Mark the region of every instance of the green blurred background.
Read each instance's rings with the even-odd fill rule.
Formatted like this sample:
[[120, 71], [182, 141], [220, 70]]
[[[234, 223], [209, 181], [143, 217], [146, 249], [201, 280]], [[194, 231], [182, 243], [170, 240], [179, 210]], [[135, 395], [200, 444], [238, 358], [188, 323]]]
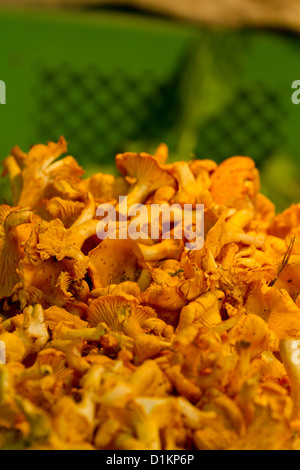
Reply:
[[[0, 80], [5, 81], [7, 89], [7, 104], [0, 106], [0, 161], [6, 157], [13, 146], [18, 145], [26, 152], [31, 145], [57, 139], [63, 134], [69, 143], [69, 151], [86, 170], [87, 175], [97, 171], [114, 172], [114, 154], [125, 151], [152, 151], [163, 141], [169, 146], [171, 159], [210, 158], [219, 162], [233, 155], [247, 155], [254, 159], [261, 172], [263, 192], [273, 200], [279, 212], [294, 202], [300, 202], [300, 106], [295, 106], [291, 101], [293, 81], [300, 80], [300, 38], [297, 34], [285, 31], [245, 28], [237, 30], [206, 27], [126, 9], [84, 8], [73, 10], [1, 9], [0, 10]], [[6, 178], [0, 181], [1, 200], [11, 201]]]

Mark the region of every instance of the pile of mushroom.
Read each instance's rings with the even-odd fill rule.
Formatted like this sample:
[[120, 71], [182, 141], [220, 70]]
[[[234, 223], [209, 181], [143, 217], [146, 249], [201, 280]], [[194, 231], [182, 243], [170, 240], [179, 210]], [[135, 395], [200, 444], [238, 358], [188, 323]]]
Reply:
[[[67, 153], [67, 142], [61, 137], [59, 142], [33, 146], [27, 154], [16, 146], [4, 161], [4, 174], [10, 178], [13, 203], [0, 205], [0, 345], [5, 351], [5, 360], [0, 366], [0, 449], [82, 450], [213, 450], [217, 449], [300, 450], [300, 364], [298, 348], [300, 333], [300, 203], [279, 214], [270, 200], [260, 193], [260, 178], [254, 163], [249, 157], [233, 157], [218, 165], [210, 160], [194, 160], [169, 163], [167, 145], [161, 144], [154, 155], [127, 153], [116, 156], [117, 176], [99, 173], [87, 178], [73, 156], [60, 157]], [[148, 209], [153, 204], [204, 205], [204, 243], [202, 249], [188, 250], [183, 240], [162, 238], [161, 232], [154, 238], [98, 238], [97, 229], [100, 220], [97, 209], [100, 204], [111, 204], [119, 213], [119, 196], [127, 196], [128, 205], [142, 204]]]

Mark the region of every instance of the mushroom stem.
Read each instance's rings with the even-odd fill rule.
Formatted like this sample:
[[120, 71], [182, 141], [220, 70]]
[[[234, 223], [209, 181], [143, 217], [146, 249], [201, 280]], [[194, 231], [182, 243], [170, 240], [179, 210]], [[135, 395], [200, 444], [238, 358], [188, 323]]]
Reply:
[[180, 184], [182, 188], [188, 188], [188, 190], [197, 190], [197, 186], [195, 178], [187, 162], [181, 161], [183, 162], [178, 162], [174, 163], [174, 169], [176, 170], [176, 174], [179, 180]]
[[54, 339], [59, 340], [70, 340], [95, 341], [99, 341], [105, 336], [109, 336], [115, 339], [121, 349], [123, 348], [129, 350], [133, 350], [133, 339], [123, 334], [114, 332], [107, 329], [104, 324], [100, 324], [96, 327], [79, 329], [68, 328], [62, 324], [56, 330]]
[[94, 328], [90, 328], [76, 329], [65, 327], [63, 324], [55, 330], [55, 339], [69, 340], [74, 339], [80, 339], [84, 341], [99, 341], [100, 338], [107, 333], [106, 329], [100, 324]]
[[179, 259], [182, 253], [183, 248], [181, 240], [164, 240], [157, 244], [150, 246], [145, 245], [138, 243], [133, 243], [133, 249], [137, 258], [146, 261], [156, 261], [166, 259]]
[[18, 203], [22, 189], [22, 181], [23, 183], [21, 170], [16, 160], [13, 156], [9, 156], [4, 160], [3, 164], [5, 168], [3, 175], [4, 177], [8, 172], [10, 183], [11, 189], [13, 197], [13, 204], [16, 205]]
[[125, 207], [125, 205], [121, 203], [117, 204], [116, 208], [116, 212], [122, 212], [122, 214], [127, 215], [129, 208], [135, 204], [141, 204], [145, 202], [145, 201], [152, 191], [151, 190], [151, 186], [149, 189], [149, 184], [142, 184], [138, 185], [135, 185], [129, 192], [126, 197], [127, 207]]
[[12, 230], [20, 225], [28, 223], [30, 223], [32, 218], [32, 212], [28, 208], [24, 208], [17, 211], [12, 211], [6, 218], [4, 224], [4, 229], [7, 234], [9, 234]]
[[95, 204], [93, 196], [90, 192], [87, 195], [86, 205], [84, 209], [77, 220], [74, 223], [71, 228], [74, 228], [80, 226], [80, 225], [89, 221], [94, 218], [95, 212]]

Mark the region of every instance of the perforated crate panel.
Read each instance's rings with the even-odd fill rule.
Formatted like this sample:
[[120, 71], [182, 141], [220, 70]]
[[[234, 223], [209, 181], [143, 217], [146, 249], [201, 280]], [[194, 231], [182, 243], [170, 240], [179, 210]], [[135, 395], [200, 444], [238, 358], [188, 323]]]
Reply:
[[204, 155], [221, 161], [233, 155], [250, 156], [259, 164], [284, 147], [285, 141], [284, 130], [282, 124], [287, 118], [286, 114], [286, 110], [282, 103], [277, 91], [266, 87], [264, 83], [258, 82], [250, 86], [239, 89], [236, 95], [221, 114], [207, 122], [199, 132], [199, 138], [196, 149], [196, 155]]
[[[55, 138], [62, 133], [70, 143], [70, 150], [83, 161], [87, 159], [91, 162], [106, 162], [118, 152], [124, 151], [126, 143], [136, 139], [159, 143], [175, 124], [180, 111], [179, 103], [171, 99], [168, 92], [174, 83], [159, 83], [151, 71], [146, 69], [139, 77], [132, 77], [124, 70], [116, 70], [114, 74], [106, 75], [92, 66], [87, 70], [81, 71], [74, 69], [67, 64], [54, 69], [44, 66], [37, 71], [36, 100], [37, 109], [35, 114], [36, 140], [46, 141]], [[195, 152], [197, 156], [206, 156], [220, 161], [232, 155], [250, 155], [258, 162], [267, 158], [283, 146], [284, 142], [282, 123], [287, 116], [277, 92], [269, 89], [260, 82], [250, 87], [238, 90], [237, 94], [222, 113], [199, 128], [199, 139]]]
[[[195, 34], [188, 26], [129, 14], [74, 12], [20, 12], [16, 10], [0, 12], [0, 37], [10, 37], [1, 51], [0, 75], [7, 85], [7, 105], [0, 108], [0, 132], [5, 138], [0, 140], [0, 159], [4, 158], [15, 144], [26, 150], [35, 143], [58, 139], [63, 134], [69, 143], [69, 151], [84, 165], [97, 163], [106, 164], [114, 161], [115, 151], [124, 151], [127, 141], [154, 137], [160, 142], [165, 133], [165, 127], [170, 127], [169, 118], [176, 119], [176, 114], [166, 103], [169, 99], [169, 84], [173, 79], [182, 56], [186, 53]], [[159, 122], [154, 118], [159, 115]]]
[[150, 70], [145, 69], [140, 75], [132, 76], [127, 71], [117, 68], [112, 74], [106, 74], [94, 66], [80, 71], [66, 64], [53, 69], [45, 66], [39, 68], [37, 73], [35, 126], [36, 130], [36, 139], [55, 139], [57, 135], [63, 134], [69, 143], [70, 151], [83, 162], [87, 160], [92, 163], [113, 161], [115, 154], [124, 151], [126, 144], [137, 139], [159, 142], [174, 123], [174, 118], [178, 113], [175, 101], [170, 107], [170, 99], [168, 91], [170, 87], [168, 82], [161, 83]]

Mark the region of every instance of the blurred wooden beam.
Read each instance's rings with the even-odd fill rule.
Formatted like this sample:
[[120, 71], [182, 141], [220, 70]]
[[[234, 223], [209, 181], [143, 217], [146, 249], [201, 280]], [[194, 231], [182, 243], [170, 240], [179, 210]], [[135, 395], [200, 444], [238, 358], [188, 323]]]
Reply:
[[98, 6], [126, 5], [139, 8], [146, 11], [156, 12], [195, 23], [233, 27], [252, 26], [279, 28], [285, 28], [296, 32], [300, 32], [300, 0], [0, 0], [0, 5], [13, 6], [21, 5], [48, 6], [69, 6], [100, 5]]

